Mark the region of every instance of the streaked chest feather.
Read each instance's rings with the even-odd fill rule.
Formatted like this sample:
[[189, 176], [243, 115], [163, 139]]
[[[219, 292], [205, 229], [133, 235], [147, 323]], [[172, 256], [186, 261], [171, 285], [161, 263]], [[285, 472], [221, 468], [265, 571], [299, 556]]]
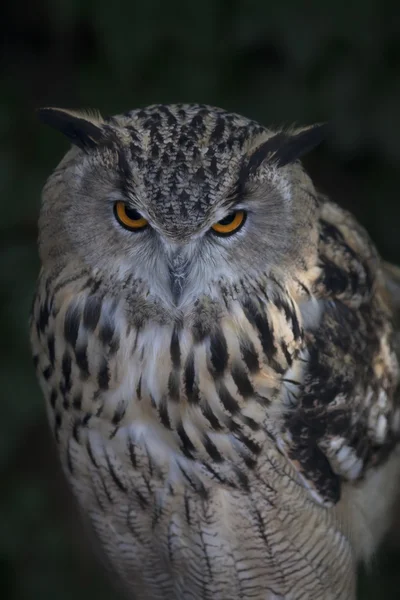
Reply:
[[56, 438], [62, 442], [81, 429], [96, 431], [106, 439], [125, 435], [127, 430], [136, 443], [138, 439], [148, 440], [147, 446], [160, 462], [169, 461], [170, 456], [184, 458], [202, 465], [211, 464], [221, 478], [238, 479], [238, 467], [247, 467], [256, 461], [268, 433], [273, 435], [279, 428], [279, 416], [285, 404], [292, 401], [290, 390], [301, 379], [302, 363], [296, 359], [304, 341], [300, 311], [286, 290], [276, 287], [264, 291], [262, 296], [221, 296], [220, 319], [210, 318], [205, 298], [181, 322], [165, 317], [164, 322], [143, 321], [139, 327], [131, 318], [123, 297], [118, 303], [99, 292], [91, 293], [88, 287], [82, 292], [82, 281], [75, 281], [49, 294], [44, 281], [37, 296], [33, 314], [32, 339], [36, 348], [39, 375], [47, 397]]

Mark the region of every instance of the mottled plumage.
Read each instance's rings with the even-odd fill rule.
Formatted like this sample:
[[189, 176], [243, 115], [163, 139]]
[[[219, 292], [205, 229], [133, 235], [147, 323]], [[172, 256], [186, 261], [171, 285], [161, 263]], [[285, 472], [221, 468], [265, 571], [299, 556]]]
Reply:
[[[298, 159], [325, 137], [324, 126], [275, 133], [243, 117], [203, 105], [158, 105], [102, 120], [100, 116], [44, 108], [40, 118], [65, 133], [74, 145], [45, 185], [39, 228], [39, 246], [42, 268], [32, 313], [31, 334], [34, 358], [64, 469], [105, 554], [113, 574], [131, 598], [174, 600], [354, 599], [356, 562], [370, 557], [388, 526], [399, 468], [396, 445], [400, 428], [397, 357], [398, 271], [382, 262], [366, 233], [349, 214], [317, 193]], [[120, 202], [149, 223], [141, 231], [127, 231], [116, 219], [115, 206]], [[242, 226], [226, 238], [211, 228], [234, 211], [244, 215]]]

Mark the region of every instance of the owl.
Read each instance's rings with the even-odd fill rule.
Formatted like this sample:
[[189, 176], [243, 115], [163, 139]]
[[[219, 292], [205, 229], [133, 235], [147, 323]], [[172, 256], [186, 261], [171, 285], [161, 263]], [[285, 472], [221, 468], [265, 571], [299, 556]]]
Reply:
[[299, 159], [327, 138], [327, 125], [272, 130], [239, 115], [205, 105], [153, 105], [113, 117], [49, 108], [39, 111], [41, 120], [64, 134], [73, 145], [45, 185], [39, 223], [39, 253], [42, 264], [31, 316], [31, 339], [34, 361], [62, 465], [111, 577], [131, 600], [354, 600], [356, 591], [356, 569], [360, 561], [369, 561], [389, 525], [400, 469], [399, 450], [400, 412], [397, 320], [400, 306], [400, 276], [397, 268], [382, 261], [367, 234], [354, 218], [316, 190]]

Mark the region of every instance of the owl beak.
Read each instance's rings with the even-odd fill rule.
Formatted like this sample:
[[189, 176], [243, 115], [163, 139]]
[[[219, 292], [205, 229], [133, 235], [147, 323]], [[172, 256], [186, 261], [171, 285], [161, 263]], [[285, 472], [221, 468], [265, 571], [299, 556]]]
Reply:
[[169, 257], [168, 264], [170, 287], [173, 300], [176, 305], [178, 304], [182, 296], [186, 283], [189, 270], [189, 263], [186, 256], [185, 257], [182, 249], [178, 249]]

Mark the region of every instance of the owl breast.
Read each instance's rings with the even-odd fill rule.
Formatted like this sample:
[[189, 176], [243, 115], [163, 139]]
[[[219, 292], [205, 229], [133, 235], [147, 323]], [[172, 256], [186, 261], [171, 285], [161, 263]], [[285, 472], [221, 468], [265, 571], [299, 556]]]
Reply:
[[[38, 345], [38, 370], [49, 400], [50, 416], [54, 421], [56, 438], [65, 427], [63, 421], [74, 425], [84, 418], [86, 428], [90, 420], [97, 419], [97, 428], [116, 430], [129, 425], [140, 437], [147, 428], [152, 428], [157, 432], [154, 438], [162, 440], [177, 454], [189, 459], [198, 458], [205, 462], [209, 459], [250, 461], [258, 446], [268, 406], [274, 410], [290, 399], [290, 383], [300, 377], [300, 364], [297, 360], [303, 341], [300, 311], [287, 290], [272, 285], [257, 296], [228, 294], [224, 288], [212, 298], [206, 296], [196, 301], [179, 320], [166, 312], [158, 319], [144, 318], [139, 323], [134, 317], [139, 308], [123, 295], [117, 302], [97, 285], [94, 290], [80, 279], [70, 282], [67, 277], [65, 285], [55, 284], [51, 293], [45, 280], [39, 288], [45, 291], [37, 296], [34, 311], [33, 343]], [[288, 394], [282, 398], [282, 383], [287, 384]], [[291, 378], [285, 377], [289, 369], [293, 371]]]

